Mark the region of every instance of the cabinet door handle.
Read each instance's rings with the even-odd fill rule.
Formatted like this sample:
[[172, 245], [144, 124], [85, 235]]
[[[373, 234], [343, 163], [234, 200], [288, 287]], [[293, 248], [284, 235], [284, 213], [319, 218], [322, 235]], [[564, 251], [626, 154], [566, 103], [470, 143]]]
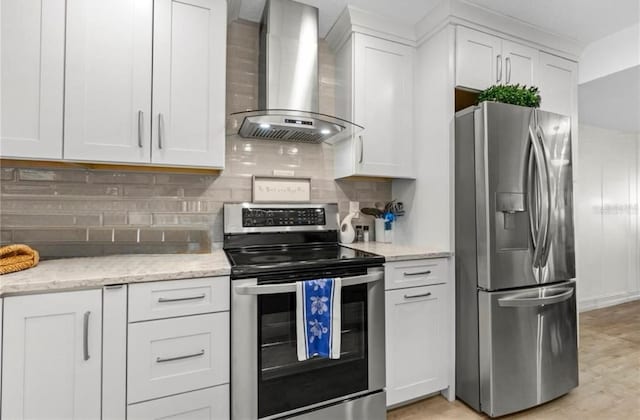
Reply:
[[83, 355], [84, 361], [88, 361], [90, 358], [88, 344], [89, 325], [89, 321], [91, 312], [87, 310], [84, 314], [83, 333]]
[[205, 354], [205, 350], [203, 349], [196, 353], [184, 355], [165, 358], [157, 357], [156, 360], [157, 363], [161, 363], [180, 360], [197, 357], [202, 356]]
[[206, 295], [204, 293], [196, 296], [183, 297], [177, 298], [161, 298], [163, 297], [158, 298], [158, 302], [160, 303], [175, 302], [182, 301], [197, 300], [205, 298]]
[[502, 58], [501, 54], [500, 54], [496, 56], [496, 60], [497, 74], [496, 82], [500, 82], [502, 78]]
[[138, 132], [137, 130], [138, 138], [138, 144], [139, 148], [143, 147], [142, 139], [143, 135], [143, 111], [139, 109], [138, 114], [138, 120], [137, 118], [138, 126]]
[[163, 117], [162, 113], [158, 113], [158, 148], [161, 149], [163, 148]]
[[418, 294], [414, 295], [409, 295], [405, 294], [404, 297], [406, 299], [410, 299], [423, 297], [427, 297], [431, 295], [432, 294], [431, 292], [427, 292], [427, 293]]
[[364, 148], [363, 137], [361, 134], [359, 137], [360, 146], [360, 150], [359, 163], [363, 163], [363, 156]]
[[431, 270], [426, 270], [428, 271], [416, 272], [404, 272], [404, 276], [409, 276], [426, 275], [431, 274]]
[[511, 71], [511, 66], [510, 57], [506, 57], [505, 59], [506, 75], [506, 82], [507, 84], [510, 83]]

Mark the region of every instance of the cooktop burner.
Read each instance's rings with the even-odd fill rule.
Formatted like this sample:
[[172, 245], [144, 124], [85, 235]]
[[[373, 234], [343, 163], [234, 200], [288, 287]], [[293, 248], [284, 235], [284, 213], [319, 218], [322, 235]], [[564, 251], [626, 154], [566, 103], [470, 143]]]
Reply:
[[292, 260], [292, 256], [284, 255], [257, 255], [250, 258], [250, 262], [255, 263], [274, 263], [287, 262]]

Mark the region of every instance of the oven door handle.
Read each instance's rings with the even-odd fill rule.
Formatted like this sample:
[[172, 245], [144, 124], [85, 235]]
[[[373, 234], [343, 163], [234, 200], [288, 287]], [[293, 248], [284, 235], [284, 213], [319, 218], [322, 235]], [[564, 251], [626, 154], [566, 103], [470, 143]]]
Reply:
[[[239, 286], [235, 286], [234, 289], [237, 294], [246, 295], [260, 295], [271, 294], [294, 293], [296, 292], [296, 283], [282, 283], [278, 284], [252, 285]], [[342, 288], [355, 285], [370, 283], [382, 280], [384, 276], [384, 271], [374, 273], [365, 275], [345, 277], [341, 278], [342, 282]]]

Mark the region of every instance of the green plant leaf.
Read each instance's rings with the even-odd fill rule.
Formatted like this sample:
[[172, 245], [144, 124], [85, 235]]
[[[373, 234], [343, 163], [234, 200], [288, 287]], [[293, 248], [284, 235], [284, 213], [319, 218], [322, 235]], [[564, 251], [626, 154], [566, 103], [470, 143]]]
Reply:
[[506, 103], [516, 105], [536, 108], [540, 106], [541, 99], [538, 87], [533, 86], [529, 87], [517, 84], [515, 85], [494, 85], [479, 93], [477, 100], [477, 104], [484, 101], [492, 101]]

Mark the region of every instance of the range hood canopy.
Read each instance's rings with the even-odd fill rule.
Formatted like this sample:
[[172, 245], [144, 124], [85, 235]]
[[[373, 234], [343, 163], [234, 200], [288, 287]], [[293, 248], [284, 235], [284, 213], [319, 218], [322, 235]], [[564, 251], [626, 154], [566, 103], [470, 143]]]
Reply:
[[259, 85], [259, 109], [241, 112], [232, 113], [231, 117], [239, 128], [238, 134], [242, 137], [248, 138], [316, 143], [326, 142], [332, 144], [351, 137], [361, 131], [363, 127], [343, 119], [318, 112], [318, 9], [313, 7], [290, 0], [267, 0], [262, 18], [260, 36]]

